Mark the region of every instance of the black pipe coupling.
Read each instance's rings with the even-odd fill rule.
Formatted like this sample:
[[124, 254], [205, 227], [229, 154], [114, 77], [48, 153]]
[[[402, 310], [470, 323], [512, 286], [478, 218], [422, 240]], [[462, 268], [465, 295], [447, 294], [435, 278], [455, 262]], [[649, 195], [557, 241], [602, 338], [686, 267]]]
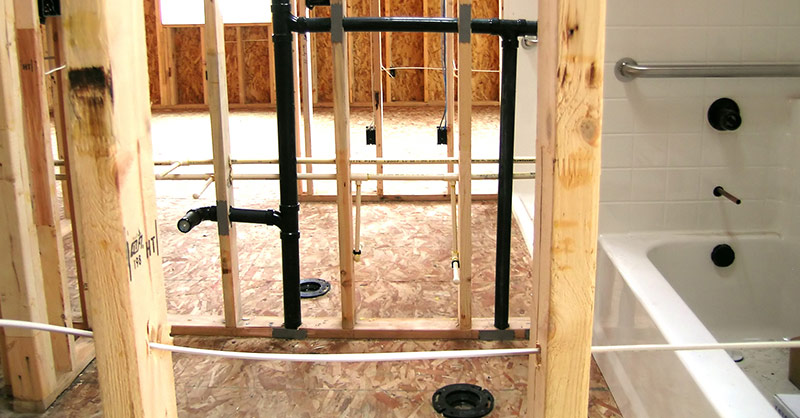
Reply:
[[[262, 210], [244, 209], [230, 207], [229, 218], [231, 222], [248, 223], [270, 225], [275, 225], [282, 229], [282, 222], [281, 213], [272, 209]], [[187, 233], [196, 226], [203, 221], [212, 221], [217, 222], [217, 206], [209, 206], [189, 210], [177, 223], [178, 230], [183, 233]]]

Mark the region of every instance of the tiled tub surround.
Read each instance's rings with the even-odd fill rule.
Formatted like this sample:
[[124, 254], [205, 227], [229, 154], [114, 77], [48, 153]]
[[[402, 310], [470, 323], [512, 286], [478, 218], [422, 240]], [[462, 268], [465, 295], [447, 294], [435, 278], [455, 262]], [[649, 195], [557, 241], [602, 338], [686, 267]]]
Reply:
[[[608, 0], [605, 66], [603, 142], [600, 219], [601, 233], [650, 230], [761, 231], [784, 231], [783, 205], [800, 202], [800, 176], [794, 176], [800, 151], [796, 144], [800, 134], [791, 122], [800, 118], [797, 102], [800, 97], [800, 78], [678, 79], [640, 79], [626, 83], [616, 80], [613, 70], [614, 63], [622, 57], [632, 57], [642, 64], [800, 63], [800, 0], [679, 0], [667, 2], [658, 0]], [[741, 128], [734, 132], [717, 132], [706, 121], [708, 106], [719, 97], [730, 97], [740, 105], [743, 121]], [[711, 192], [717, 184], [744, 200], [740, 207], [714, 197]]]
[[[800, 250], [775, 234], [714, 235], [710, 234], [642, 233], [638, 234], [609, 234], [601, 236], [598, 263], [594, 345], [665, 343], [678, 344], [775, 340], [800, 335], [800, 305], [795, 300], [800, 291], [800, 281], [790, 280], [800, 268], [800, 261], [795, 256]], [[773, 352], [768, 366], [783, 364], [783, 367], [758, 370], [757, 363], [747, 372], [751, 377], [766, 376], [766, 380], [753, 379], [753, 384], [724, 350], [708, 351], [660, 352], [597, 354], [596, 359], [625, 417], [763, 417], [778, 416], [773, 411], [770, 394], [765, 398], [759, 391], [769, 392], [770, 387], [784, 392], [792, 390], [788, 380], [788, 351]], [[714, 266], [710, 259], [711, 250], [719, 243], [728, 243], [737, 254], [733, 265], [723, 268]], [[745, 350], [745, 359], [757, 359]]]
[[[771, 317], [758, 317], [762, 331], [778, 324], [780, 315], [792, 314], [799, 319], [795, 305], [746, 299], [770, 293], [796, 301], [800, 296], [797, 278], [791, 274], [771, 275], [769, 285], [756, 275], [732, 281], [677, 256], [670, 264], [685, 266], [675, 277], [690, 280], [683, 284], [669, 283], [646, 254], [655, 241], [669, 241], [677, 233], [694, 234], [685, 247], [669, 248], [671, 253], [687, 252], [704, 233], [736, 238], [750, 232], [783, 244], [773, 264], [782, 268], [800, 258], [800, 163], [800, 78], [672, 79], [640, 79], [625, 83], [615, 79], [614, 63], [627, 56], [643, 64], [800, 64], [800, 0], [608, 0], [604, 87], [604, 116], [599, 230], [602, 236], [599, 249], [594, 344], [692, 342], [747, 338], [748, 320], [726, 322], [728, 330], [721, 334], [704, 315], [706, 308], [716, 313], [714, 318], [731, 319], [744, 312], [779, 307]], [[625, 416], [732, 416], [761, 417], [773, 414], [770, 404], [724, 351], [667, 353], [633, 353], [597, 356], [598, 362]], [[741, 110], [742, 126], [734, 132], [716, 132], [705, 118], [711, 103], [724, 96], [736, 100]], [[766, 374], [758, 363], [766, 355], [771, 370], [782, 370], [772, 353], [745, 354], [744, 367], [751, 378]], [[736, 262], [747, 268], [768, 264], [767, 253], [738, 254]], [[739, 296], [726, 296], [723, 289], [701, 287], [708, 279], [741, 285]], [[718, 184], [743, 200], [741, 206], [711, 194]], [[747, 301], [741, 309], [722, 315], [739, 297]], [[753, 379], [760, 388], [785, 387]], [[769, 339], [793, 335], [776, 333], [754, 336]]]

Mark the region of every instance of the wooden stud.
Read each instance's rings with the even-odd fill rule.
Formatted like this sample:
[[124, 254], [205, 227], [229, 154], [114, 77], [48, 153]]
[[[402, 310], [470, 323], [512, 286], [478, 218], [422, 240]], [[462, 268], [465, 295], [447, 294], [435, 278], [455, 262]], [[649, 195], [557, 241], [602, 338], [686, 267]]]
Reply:
[[[48, 322], [36, 230], [30, 199], [31, 191], [28, 176], [28, 163], [26, 159], [23, 130], [22, 96], [15, 30], [14, 2], [6, 1], [0, 7], [0, 44], [5, 49], [0, 56], [0, 269], [0, 299], [2, 303], [2, 318], [42, 322]], [[4, 329], [5, 355], [3, 361], [12, 376], [10, 382], [15, 398], [34, 401], [44, 399], [55, 385], [56, 379], [50, 336], [46, 332], [17, 329]]]
[[206, 38], [203, 33], [203, 26], [200, 29], [200, 45], [201, 63], [201, 67], [203, 71], [202, 81], [203, 85], [203, 103], [207, 105], [209, 104], [208, 89], [208, 69], [206, 53]]
[[[298, 45], [301, 52], [301, 58], [300, 65], [301, 75], [300, 79], [301, 85], [301, 93], [302, 99], [300, 103], [303, 117], [303, 134], [304, 142], [303, 155], [307, 158], [311, 158], [312, 154], [312, 146], [311, 142], [312, 138], [313, 102], [312, 85], [313, 81], [311, 65], [312, 59], [308, 34], [299, 34], [298, 39]], [[309, 15], [305, 0], [298, 0], [298, 13], [307, 19]], [[313, 180], [308, 180], [306, 186], [306, 193], [313, 196]], [[305, 173], [312, 173], [313, 169], [311, 164], [307, 164], [305, 167]]]
[[275, 73], [273, 59], [274, 61], [274, 45], [271, 40], [273, 35], [273, 29], [272, 24], [267, 25], [268, 31], [268, 47], [270, 70], [269, 69], [270, 81], [270, 103], [276, 104], [277, 100], [277, 94]]
[[[458, 59], [459, 77], [458, 90], [459, 150], [458, 214], [460, 279], [458, 309], [459, 323], [463, 330], [471, 328], [472, 305], [471, 296], [472, 267], [471, 206], [472, 199], [471, 172], [471, 121], [472, 89], [471, 76], [472, 64], [471, 59], [472, 55], [470, 42], [471, 34], [471, 29], [464, 29], [469, 31], [470, 35], [465, 39], [459, 34], [459, 48]], [[459, 0], [459, 31], [463, 25], [470, 25], [471, 13], [471, 0]]]
[[342, 329], [352, 329], [355, 324], [355, 297], [353, 247], [353, 227], [352, 188], [350, 162], [350, 127], [349, 92], [346, 63], [348, 62], [347, 35], [341, 27], [342, 19], [335, 19], [334, 9], [338, 8], [342, 18], [346, 10], [346, 0], [331, 0], [332, 14], [332, 31], [340, 31], [339, 36], [332, 36], [334, 104], [334, 126], [336, 155], [338, 226], [338, 241], [340, 276], [342, 316], [341, 325]]
[[142, 417], [147, 416], [173, 417], [177, 415], [171, 355], [167, 351], [150, 350], [148, 342], [171, 343], [166, 315], [166, 305], [157, 228], [152, 151], [150, 136], [150, 112], [142, 0], [118, 0], [113, 4], [91, 0], [72, 0], [62, 3], [66, 58], [70, 65], [68, 72], [68, 130], [75, 191], [81, 198], [82, 219], [79, 225], [85, 238], [86, 278], [92, 290], [92, 318], [103, 409], [106, 416]]
[[[381, 48], [381, 33], [375, 32], [371, 34], [371, 70], [372, 102], [373, 125], [375, 129], [375, 140], [376, 144], [375, 151], [376, 158], [383, 158], [383, 119], [384, 115], [383, 102], [383, 78]], [[371, 0], [370, 5], [370, 15], [379, 17], [381, 14], [380, 0]], [[384, 182], [380, 179], [376, 184], [377, 190], [377, 195], [381, 197], [384, 193]], [[376, 173], [379, 174], [383, 173], [383, 164], [376, 164]]]
[[[385, 68], [391, 68], [393, 64], [392, 59], [392, 32], [388, 32], [384, 34], [385, 38]], [[385, 103], [393, 103], [392, 88], [393, 79], [388, 74], [386, 75], [385, 92], [384, 99]], [[392, 0], [384, 0], [384, 4], [385, 16], [391, 16], [391, 12]]]
[[[300, 37], [298, 33], [292, 33], [292, 67], [294, 99], [294, 118], [296, 147], [296, 157], [302, 157], [303, 145], [306, 143], [302, 140], [304, 131], [301, 132], [301, 115], [302, 111], [301, 104], [300, 73], [300, 50], [299, 39]], [[291, 3], [291, 9], [294, 16], [298, 16], [298, 0], [293, 0]], [[297, 184], [298, 194], [304, 194], [304, 186], [303, 181], [298, 179]], [[301, 165], [297, 164], [297, 173], [301, 172]]]
[[[65, 150], [66, 146], [65, 137], [65, 130], [66, 130], [64, 118], [63, 97], [60, 92], [63, 87], [63, 81], [61, 76], [64, 71], [57, 71], [51, 75], [53, 93], [51, 99], [50, 105], [52, 109], [57, 142], [57, 154], [59, 159], [65, 160]], [[63, 55], [60, 44], [60, 19], [52, 17], [48, 17], [46, 21], [46, 49], [53, 57], [53, 67], [63, 65]], [[61, 183], [62, 195], [64, 214], [65, 219], [71, 219], [71, 205], [69, 201], [72, 197], [69, 185], [69, 179], [64, 179]], [[66, 176], [68, 164], [61, 167], [60, 173]]]
[[[57, 138], [59, 143], [63, 143], [61, 151], [64, 156], [60, 156], [64, 162], [62, 172], [66, 174], [63, 184], [67, 186], [62, 188], [62, 196], [65, 212], [69, 210], [72, 215], [70, 219], [71, 227], [71, 234], [73, 241], [73, 254], [75, 261], [81, 316], [81, 321], [91, 324], [91, 319], [88, 312], [90, 301], [88, 297], [84, 280], [85, 272], [80, 247], [82, 240], [77, 227], [80, 214], [75, 210], [77, 203], [74, 197], [72, 185], [73, 180], [70, 171], [69, 147], [67, 145], [67, 132], [65, 106], [65, 97], [66, 85], [64, 71], [55, 72], [56, 88], [55, 96], [56, 102], [53, 106]], [[54, 46], [53, 51], [56, 63], [64, 63], [63, 27], [61, 18], [48, 18], [48, 26], [51, 30]], [[66, 324], [71, 323], [72, 317], [70, 310], [65, 309], [67, 320]]]
[[[454, 157], [455, 141], [454, 136], [455, 128], [454, 123], [456, 110], [455, 105], [455, 82], [454, 71], [455, 49], [455, 34], [446, 34], [446, 58], [445, 75], [446, 79], [445, 94], [446, 107], [447, 111], [446, 117], [447, 131], [447, 157]], [[445, 11], [446, 17], [453, 17], [454, 11], [454, 0], [446, 0], [446, 9]], [[448, 164], [448, 172], [454, 172], [454, 164]]]
[[[58, 214], [49, 115], [44, 80], [43, 49], [36, 0], [15, 0], [16, 29], [23, 108], [25, 141], [29, 168], [34, 221], [37, 237], [48, 317], [48, 323], [61, 326], [69, 326], [71, 322], [67, 317], [71, 312], [67, 282], [62, 236], [60, 232], [60, 218]], [[72, 346], [75, 337], [62, 334], [50, 334], [56, 370], [60, 372], [72, 370]]]
[[161, 18], [161, 0], [154, 0], [156, 29], [155, 32], [157, 49], [159, 85], [160, 98], [159, 103], [163, 105], [175, 104], [173, 97], [169, 81], [171, 68], [171, 64], [168, 60], [168, 53], [171, 49], [168, 46], [167, 31], [163, 26]]
[[234, 203], [232, 184], [232, 166], [231, 161], [226, 62], [225, 55], [224, 28], [217, 0], [204, 0], [205, 22], [204, 32], [208, 82], [208, 91], [212, 139], [219, 242], [225, 321], [226, 326], [235, 327], [239, 325], [242, 317], [241, 308], [241, 297], [238, 258], [238, 250], [236, 242], [236, 226], [230, 222], [229, 216], [230, 208]]
[[601, 134], [605, 1], [575, 0], [546, 0], [539, 3], [538, 94], [537, 159], [535, 233], [533, 272], [535, 285], [531, 337], [531, 344], [539, 345], [543, 350], [541, 355], [531, 357], [529, 372], [528, 411], [538, 417], [585, 416], [588, 397], [596, 257]]
[[[392, 339], [479, 339], [481, 331], [495, 331], [492, 318], [474, 318], [474, 328], [462, 329], [454, 318], [363, 318], [351, 329], [342, 329], [340, 318], [334, 317], [318, 317], [316, 318], [304, 318], [301, 330], [306, 330], [308, 338]], [[225, 327], [221, 316], [169, 315], [173, 335], [231, 336], [242, 337], [272, 337], [273, 328], [280, 328], [283, 321], [281, 317], [256, 316], [248, 319], [242, 327], [234, 329]], [[530, 318], [525, 317], [513, 318], [509, 319], [509, 330], [513, 331], [515, 339], [524, 339], [530, 324]]]
[[242, 29], [240, 25], [235, 28], [236, 32], [236, 46], [238, 65], [238, 69], [239, 99], [239, 104], [246, 104], [246, 91], [244, 63], [244, 57], [242, 37]]

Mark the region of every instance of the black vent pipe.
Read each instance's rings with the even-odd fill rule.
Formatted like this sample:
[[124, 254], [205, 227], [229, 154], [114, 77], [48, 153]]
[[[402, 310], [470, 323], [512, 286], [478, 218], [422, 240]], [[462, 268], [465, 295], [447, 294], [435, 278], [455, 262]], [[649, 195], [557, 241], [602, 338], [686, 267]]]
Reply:
[[292, 35], [289, 25], [293, 18], [289, 0], [274, 0], [272, 6], [273, 21], [274, 65], [273, 69], [277, 79], [276, 88], [277, 128], [279, 153], [280, 200], [282, 256], [283, 292], [284, 314], [284, 327], [288, 329], [297, 329], [301, 325], [299, 239], [298, 214], [299, 210], [296, 165], [296, 135], [293, 119], [294, 111], [294, 84], [292, 68]]
[[497, 232], [495, 293], [495, 315], [494, 326], [501, 330], [509, 328], [510, 268], [510, 259], [512, 215], [513, 171], [516, 84], [518, 41], [516, 36], [502, 36], [502, 61], [499, 140], [500, 144], [499, 157]]

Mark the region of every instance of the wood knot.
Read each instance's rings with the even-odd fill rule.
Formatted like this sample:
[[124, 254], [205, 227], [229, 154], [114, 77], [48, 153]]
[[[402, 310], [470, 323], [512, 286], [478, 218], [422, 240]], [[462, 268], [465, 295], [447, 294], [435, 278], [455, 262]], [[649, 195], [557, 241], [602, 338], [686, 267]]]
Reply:
[[599, 137], [599, 133], [598, 124], [595, 119], [586, 118], [581, 121], [579, 128], [580, 133], [582, 138], [590, 145], [594, 146], [597, 141]]

